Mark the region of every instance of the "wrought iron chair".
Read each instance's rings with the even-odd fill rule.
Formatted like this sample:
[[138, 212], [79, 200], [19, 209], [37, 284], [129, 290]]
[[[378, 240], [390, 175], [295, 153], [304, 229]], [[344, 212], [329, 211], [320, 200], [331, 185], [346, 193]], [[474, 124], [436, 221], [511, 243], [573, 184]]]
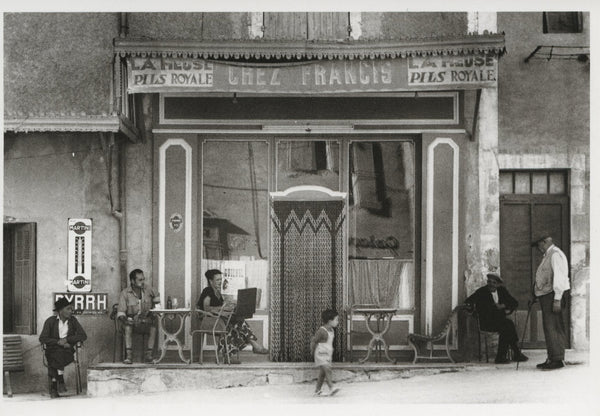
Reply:
[[[76, 372], [76, 392], [78, 396], [82, 391], [82, 383], [80, 367], [80, 355], [83, 348], [83, 342], [78, 342], [75, 346], [74, 357], [74, 361]], [[44, 367], [48, 368], [48, 364], [45, 352], [46, 350], [46, 344], [42, 343], [41, 345], [42, 355], [42, 360]], [[48, 377], [48, 388], [50, 393], [52, 381], [50, 377]]]
[[[440, 332], [431, 336], [416, 334], [412, 333], [408, 335], [408, 343], [413, 348], [415, 355], [414, 354], [413, 365], [420, 359], [431, 360], [448, 359], [452, 364], [456, 361], [452, 358], [450, 350], [450, 336], [455, 333], [456, 328], [455, 323], [457, 312], [464, 307], [462, 306], [457, 306], [452, 311], [444, 326]], [[434, 343], [441, 341], [444, 340], [445, 350], [446, 356], [433, 356], [434, 347]]]
[[[500, 336], [497, 331], [486, 331], [481, 329], [480, 324], [479, 316], [476, 309], [473, 309], [472, 315], [475, 319], [477, 324], [478, 336], [478, 360], [482, 362], [482, 344], [481, 340], [483, 335], [483, 338], [486, 363], [489, 363], [489, 352], [491, 349], [489, 343], [492, 337]], [[507, 359], [512, 359], [512, 349], [508, 348], [507, 352], [508, 356]], [[512, 315], [512, 311], [507, 317]]]
[[[116, 362], [116, 358], [118, 339], [122, 340], [121, 341], [120, 358], [122, 360], [125, 355], [125, 345], [124, 338], [125, 334], [123, 329], [123, 325], [117, 318], [117, 314], [118, 304], [113, 304], [112, 309], [110, 316], [110, 319], [114, 321], [113, 351], [113, 363]], [[141, 347], [140, 351], [145, 351], [148, 332], [139, 330], [135, 327], [134, 327], [132, 335], [137, 334], [141, 335]]]
[[[220, 309], [217, 314], [199, 309], [194, 311], [200, 320], [200, 328], [191, 332], [191, 361], [192, 363], [195, 355], [194, 342], [194, 336], [200, 333], [200, 352], [199, 363], [203, 365], [204, 340], [206, 335], [212, 335], [213, 342], [215, 349], [215, 355], [217, 364], [221, 364], [219, 357], [219, 344], [221, 339], [223, 339], [224, 348], [223, 351], [223, 361], [230, 365], [230, 358], [228, 352], [227, 336], [229, 323], [233, 315], [233, 312], [225, 311], [225, 303]], [[238, 358], [239, 360], [239, 351]]]

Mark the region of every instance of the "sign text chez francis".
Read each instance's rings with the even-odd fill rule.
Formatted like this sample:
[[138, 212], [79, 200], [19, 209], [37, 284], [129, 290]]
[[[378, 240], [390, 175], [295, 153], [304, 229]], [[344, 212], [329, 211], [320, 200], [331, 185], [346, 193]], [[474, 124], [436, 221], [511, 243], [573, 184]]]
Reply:
[[395, 76], [399, 79], [399, 61], [387, 60], [320, 61], [316, 62], [271, 65], [265, 64], [239, 65], [199, 59], [183, 58], [129, 58], [129, 92], [191, 89], [220, 92], [228, 91], [247, 92], [265, 92], [265, 88], [274, 92], [328, 92], [361, 91], [365, 90], [382, 91], [393, 89]]
[[478, 84], [482, 86], [490, 85], [495, 85], [497, 78], [497, 57], [490, 55], [486, 56], [480, 55], [478, 56], [447, 56], [419, 57], [409, 58], [408, 63], [408, 84], [411, 86], [423, 86], [469, 84]]
[[106, 314], [108, 310], [108, 302], [107, 293], [72, 293], [56, 292], [54, 295], [54, 302], [63, 297], [73, 304], [73, 308], [74, 314], [89, 314], [93, 315], [102, 314]]
[[231, 63], [223, 61], [212, 61], [194, 58], [138, 57], [128, 57], [128, 92], [190, 92], [293, 93], [308, 93], [385, 92], [418, 89], [434, 89], [439, 86], [450, 85], [460, 88], [476, 88], [495, 85], [497, 70], [497, 57], [489, 55], [471, 55], [446, 57], [419, 57], [404, 59], [325, 60], [280, 64]]

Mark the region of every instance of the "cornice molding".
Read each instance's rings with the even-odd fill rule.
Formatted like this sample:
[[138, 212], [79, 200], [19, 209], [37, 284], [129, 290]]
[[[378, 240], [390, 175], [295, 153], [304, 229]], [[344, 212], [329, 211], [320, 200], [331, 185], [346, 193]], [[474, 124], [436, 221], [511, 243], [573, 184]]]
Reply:
[[111, 132], [116, 133], [121, 132], [133, 142], [139, 141], [139, 130], [126, 118], [119, 115], [83, 116], [30, 116], [18, 118], [4, 118], [4, 132], [26, 133], [37, 132]]
[[346, 59], [403, 58], [415, 56], [457, 55], [478, 53], [502, 55], [505, 51], [504, 34], [467, 34], [469, 35], [398, 40], [347, 40], [335, 42], [254, 40], [200, 41], [174, 41], [122, 38], [114, 39], [114, 53], [122, 57], [133, 56], [202, 58], [203, 59], [283, 59], [291, 60], [310, 59]]

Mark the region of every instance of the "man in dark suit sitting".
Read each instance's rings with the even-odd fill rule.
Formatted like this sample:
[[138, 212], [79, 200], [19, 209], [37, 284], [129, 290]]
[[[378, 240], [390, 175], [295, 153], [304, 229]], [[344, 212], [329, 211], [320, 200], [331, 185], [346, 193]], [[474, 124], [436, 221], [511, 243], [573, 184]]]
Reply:
[[45, 322], [41, 333], [38, 340], [45, 345], [45, 354], [48, 365], [48, 375], [51, 380], [50, 389], [51, 398], [55, 398], [60, 397], [58, 393], [67, 391], [64, 380], [64, 367], [74, 361], [75, 346], [78, 342], [82, 342], [87, 339], [87, 335], [73, 314], [73, 306], [64, 296], [55, 302], [54, 307], [56, 314], [48, 318]]
[[503, 281], [498, 273], [491, 272], [487, 274], [487, 285], [478, 289], [464, 301], [470, 308], [474, 307], [478, 315], [481, 330], [499, 333], [498, 351], [495, 360], [495, 364], [504, 364], [510, 362], [507, 357], [507, 353], [509, 345], [513, 349], [515, 361], [525, 361], [529, 359], [520, 350], [518, 346], [518, 337], [515, 326], [512, 320], [507, 316], [514, 311], [518, 305], [518, 301], [510, 295], [508, 291], [503, 285]]

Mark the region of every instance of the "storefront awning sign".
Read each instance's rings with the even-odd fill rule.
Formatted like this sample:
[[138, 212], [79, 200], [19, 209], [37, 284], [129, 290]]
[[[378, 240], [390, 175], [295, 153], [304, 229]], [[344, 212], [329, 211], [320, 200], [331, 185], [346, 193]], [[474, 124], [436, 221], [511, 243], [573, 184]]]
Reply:
[[132, 56], [128, 58], [128, 93], [161, 92], [208, 92], [324, 94], [447, 89], [471, 89], [497, 86], [497, 55], [476, 55], [460, 55], [411, 57], [404, 59], [366, 59], [315, 61], [298, 63], [270, 64], [233, 63], [184, 57], [148, 57]]

